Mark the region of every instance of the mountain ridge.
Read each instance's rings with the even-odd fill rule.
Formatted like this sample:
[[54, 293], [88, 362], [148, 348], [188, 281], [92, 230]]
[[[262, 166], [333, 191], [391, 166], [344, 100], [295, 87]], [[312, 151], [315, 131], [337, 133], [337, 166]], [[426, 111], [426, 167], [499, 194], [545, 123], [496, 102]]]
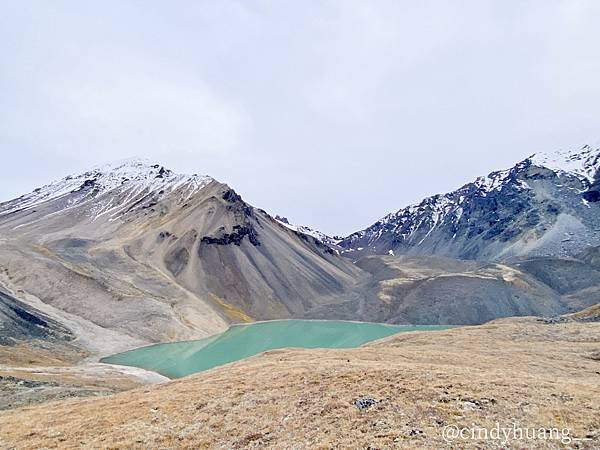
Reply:
[[[600, 245], [600, 214], [594, 200], [599, 198], [595, 185], [596, 175], [600, 167], [600, 150], [587, 145], [576, 151], [534, 154], [509, 169], [492, 172], [445, 194], [437, 194], [385, 216], [366, 229], [351, 234], [338, 243], [345, 254], [355, 260], [366, 254], [430, 254], [456, 257], [466, 259], [502, 259], [530, 254], [538, 255], [563, 256], [579, 252], [586, 246]], [[572, 234], [584, 230], [591, 238], [580, 246], [568, 245], [556, 245], [556, 241], [534, 245], [557, 223], [565, 229], [557, 231]]]

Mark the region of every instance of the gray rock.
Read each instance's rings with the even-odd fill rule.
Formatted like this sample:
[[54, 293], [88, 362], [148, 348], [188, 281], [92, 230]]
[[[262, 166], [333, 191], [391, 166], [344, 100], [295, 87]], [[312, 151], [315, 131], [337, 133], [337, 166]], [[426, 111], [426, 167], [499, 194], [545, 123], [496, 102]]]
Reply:
[[356, 399], [354, 403], [357, 408], [362, 411], [368, 409], [373, 406], [379, 403], [379, 402], [371, 397], [361, 397], [357, 399]]

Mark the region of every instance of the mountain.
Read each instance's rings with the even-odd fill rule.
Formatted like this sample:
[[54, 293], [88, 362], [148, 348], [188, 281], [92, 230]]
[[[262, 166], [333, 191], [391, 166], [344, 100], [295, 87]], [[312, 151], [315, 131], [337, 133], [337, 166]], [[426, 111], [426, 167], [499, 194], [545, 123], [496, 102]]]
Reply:
[[[363, 246], [372, 230], [341, 241], [306, 227], [291, 225], [288, 220], [247, 204], [231, 187], [208, 176], [178, 174], [158, 164], [133, 159], [68, 176], [0, 206], [0, 329], [4, 329], [3, 346], [37, 345], [76, 360], [85, 354], [95, 358], [152, 343], [199, 338], [221, 332], [233, 323], [285, 318], [339, 319], [418, 324], [477, 324], [500, 317], [530, 315], [550, 316], [577, 311], [600, 301], [600, 250], [588, 247], [572, 257], [560, 255], [596, 241], [593, 231], [596, 209], [591, 173], [544, 168], [531, 157], [508, 171], [498, 172], [447, 195], [433, 197], [393, 215], [378, 229], [366, 251], [347, 247], [349, 242]], [[568, 247], [561, 235], [559, 256], [528, 254], [505, 261], [484, 260], [511, 254], [505, 249], [517, 249], [525, 234], [532, 249], [552, 249], [549, 238], [530, 240], [532, 236], [553, 220], [570, 233], [575, 222], [584, 233]], [[408, 228], [407, 219], [420, 224], [401, 244], [389, 245], [396, 235], [393, 221], [400, 217], [397, 227]], [[491, 221], [496, 218], [483, 235], [472, 230]], [[410, 248], [416, 238], [422, 243]], [[427, 221], [437, 224], [427, 229]]]
[[600, 245], [600, 150], [587, 145], [577, 150], [535, 154], [520, 162], [510, 169], [493, 172], [461, 187], [453, 192], [431, 196], [416, 204], [387, 215], [366, 229], [352, 234], [338, 242], [345, 254], [355, 260], [365, 255], [380, 254], [437, 255], [476, 260], [499, 260], [522, 256], [571, 256], [583, 251], [586, 247]]
[[289, 229], [262, 210], [250, 206], [230, 187], [209, 177], [177, 174], [162, 166], [141, 160], [128, 160], [64, 178], [14, 200], [0, 204], [0, 282], [8, 292], [35, 305], [40, 312], [69, 327], [89, 351], [102, 354], [158, 341], [198, 338], [224, 330], [228, 323], [304, 316], [314, 308], [346, 301], [345, 297], [364, 276], [360, 269], [314, 237]]

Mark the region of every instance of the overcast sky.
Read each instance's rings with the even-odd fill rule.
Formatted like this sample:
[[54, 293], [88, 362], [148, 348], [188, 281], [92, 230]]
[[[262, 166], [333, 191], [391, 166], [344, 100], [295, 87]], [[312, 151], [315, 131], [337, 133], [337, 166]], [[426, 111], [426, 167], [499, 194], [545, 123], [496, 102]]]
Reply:
[[0, 0], [0, 200], [12, 198], [68, 173], [131, 156], [146, 156], [180, 172], [208, 174], [231, 185], [251, 204], [331, 234], [346, 234], [369, 225], [386, 213], [436, 193], [445, 192], [493, 170], [509, 167], [536, 151], [573, 147], [600, 140], [600, 1], [482, 1], [303, 1], [56, 1]]

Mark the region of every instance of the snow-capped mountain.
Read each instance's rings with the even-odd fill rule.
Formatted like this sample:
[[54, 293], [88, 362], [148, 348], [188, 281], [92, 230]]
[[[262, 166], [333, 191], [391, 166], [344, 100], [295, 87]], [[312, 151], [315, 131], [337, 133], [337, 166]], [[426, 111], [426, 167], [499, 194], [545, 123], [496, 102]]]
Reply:
[[145, 159], [133, 158], [94, 168], [81, 174], [69, 176], [39, 188], [14, 200], [0, 204], [0, 217], [6, 215], [54, 201], [64, 200], [62, 210], [87, 202], [94, 202], [91, 212], [95, 218], [105, 215], [110, 218], [117, 218], [120, 214], [144, 203], [156, 203], [177, 191], [182, 201], [186, 200], [214, 180], [207, 176], [177, 174], [159, 164], [155, 164]]
[[341, 238], [336, 236], [332, 237], [325, 234], [319, 231], [306, 226], [302, 226], [291, 224], [287, 218], [282, 216], [276, 215], [274, 219], [287, 228], [302, 234], [310, 236], [331, 247], [334, 248], [336, 247]]
[[493, 172], [461, 187], [453, 192], [431, 196], [416, 204], [387, 215], [366, 229], [352, 234], [339, 243], [346, 254], [354, 258], [366, 254], [428, 254], [450, 256], [468, 259], [498, 259], [521, 255], [571, 255], [590, 245], [600, 245], [600, 209], [596, 201], [600, 199], [595, 182], [600, 166], [600, 150], [587, 145], [577, 150], [535, 154], [520, 162], [510, 169]]
[[0, 286], [9, 286], [12, 293], [25, 292], [33, 298], [39, 298], [42, 311], [59, 318], [60, 323], [78, 322], [78, 332], [100, 326], [113, 343], [127, 347], [162, 340], [202, 337], [224, 329], [228, 323], [280, 318], [303, 317], [323, 305], [343, 305], [355, 285], [365, 277], [359, 268], [318, 240], [300, 232], [293, 232], [262, 210], [249, 205], [229, 186], [210, 177], [178, 174], [159, 164], [135, 159], [108, 165], [66, 177], [13, 200], [0, 204]]
[[526, 159], [533, 165], [547, 168], [558, 174], [569, 174], [574, 175], [591, 184], [593, 182], [600, 167], [600, 149], [585, 145], [580, 150], [570, 151], [560, 151], [549, 153], [544, 152], [535, 154]]

